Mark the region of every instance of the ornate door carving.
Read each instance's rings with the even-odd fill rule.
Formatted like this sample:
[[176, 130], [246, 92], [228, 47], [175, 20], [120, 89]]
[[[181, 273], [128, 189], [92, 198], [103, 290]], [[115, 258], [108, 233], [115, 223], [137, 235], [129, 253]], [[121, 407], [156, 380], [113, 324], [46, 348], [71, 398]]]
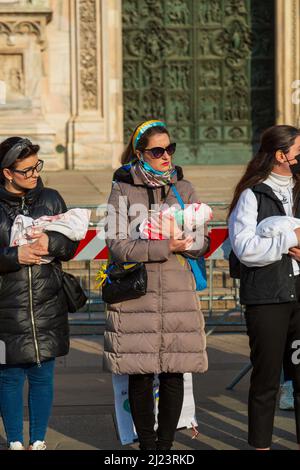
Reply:
[[177, 162], [188, 164], [207, 163], [240, 163], [248, 160], [257, 141], [257, 137], [262, 130], [274, 123], [274, 0], [247, 0], [123, 0], [123, 52], [125, 141], [138, 121], [154, 117], [166, 120], [174, 138], [178, 143]]

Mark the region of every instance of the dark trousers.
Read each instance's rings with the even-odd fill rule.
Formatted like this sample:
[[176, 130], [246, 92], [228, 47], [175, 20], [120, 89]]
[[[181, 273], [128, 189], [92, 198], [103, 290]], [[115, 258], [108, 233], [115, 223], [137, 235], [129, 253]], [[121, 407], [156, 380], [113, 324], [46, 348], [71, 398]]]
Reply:
[[293, 372], [292, 363], [290, 359], [290, 347], [287, 343], [286, 348], [283, 360], [283, 378], [284, 382], [288, 381], [292, 381], [293, 377]]
[[253, 367], [250, 386], [248, 403], [249, 433], [248, 441], [250, 445], [260, 449], [270, 447], [272, 438], [273, 426], [277, 395], [279, 388], [282, 365], [284, 360], [293, 381], [297, 439], [300, 444], [300, 365], [292, 363], [292, 356], [296, 349], [292, 349], [292, 343], [296, 340], [300, 340], [300, 276], [296, 278], [297, 302], [247, 306], [245, 314], [251, 352], [250, 357]]
[[283, 378], [284, 382], [293, 380], [293, 364], [291, 360], [291, 357], [290, 344], [287, 342], [284, 353], [283, 364], [282, 363], [283, 369]]
[[162, 373], [158, 376], [160, 381], [159, 392], [158, 419], [158, 428], [156, 433], [154, 429], [155, 422], [154, 409], [153, 384], [154, 374], [139, 374], [129, 375], [129, 400], [133, 421], [135, 425], [140, 444], [141, 450], [150, 449], [154, 450], [157, 449], [166, 450], [171, 449], [178, 422], [180, 417], [183, 401], [184, 388], [183, 383], [183, 374], [177, 373]]

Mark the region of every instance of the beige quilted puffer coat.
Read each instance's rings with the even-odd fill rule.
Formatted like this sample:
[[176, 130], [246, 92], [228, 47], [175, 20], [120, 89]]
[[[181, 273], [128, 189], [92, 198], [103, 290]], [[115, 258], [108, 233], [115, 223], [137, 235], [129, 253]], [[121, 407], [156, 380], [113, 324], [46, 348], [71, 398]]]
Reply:
[[[144, 262], [147, 268], [148, 280], [147, 294], [139, 298], [114, 304], [107, 305], [107, 315], [105, 337], [104, 365], [105, 369], [117, 374], [137, 374], [169, 372], [183, 373], [188, 372], [205, 372], [207, 368], [206, 339], [204, 328], [204, 320], [195, 286], [195, 281], [186, 257], [169, 252], [169, 240], [144, 240], [131, 238], [117, 229], [117, 239], [107, 238], [106, 240], [112, 260], [123, 262]], [[140, 203], [148, 207], [148, 196], [147, 189], [132, 168], [121, 167], [114, 175], [114, 182], [109, 199], [108, 220], [114, 217], [114, 212], [124, 220], [128, 218], [130, 223], [135, 220], [136, 215], [130, 216], [127, 212], [132, 204]], [[173, 181], [185, 204], [199, 201], [190, 182], [184, 179], [181, 168], [177, 166], [177, 176]], [[203, 254], [208, 250], [209, 241], [206, 237], [205, 245], [201, 252], [185, 252], [185, 256], [195, 257]], [[169, 205], [177, 204], [177, 200], [171, 190], [166, 200]], [[153, 191], [156, 204], [161, 201], [161, 188], [155, 188]], [[119, 198], [127, 197], [127, 201], [120, 207]]]

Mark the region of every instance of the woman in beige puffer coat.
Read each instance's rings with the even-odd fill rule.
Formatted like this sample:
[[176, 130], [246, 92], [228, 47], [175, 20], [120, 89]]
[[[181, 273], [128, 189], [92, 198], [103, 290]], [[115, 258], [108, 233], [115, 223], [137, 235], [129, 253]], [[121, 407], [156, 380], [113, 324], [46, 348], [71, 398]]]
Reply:
[[[111, 259], [118, 262], [144, 262], [147, 270], [148, 282], [146, 295], [139, 298], [108, 305], [104, 356], [105, 368], [116, 374], [129, 374], [129, 398], [132, 415], [136, 427], [141, 449], [171, 449], [183, 402], [183, 372], [205, 372], [207, 368], [207, 360], [204, 321], [195, 287], [195, 281], [187, 257], [196, 258], [203, 255], [208, 249], [209, 240], [206, 235], [201, 250], [193, 250], [191, 238], [177, 239], [176, 226], [169, 240], [143, 240], [136, 236], [138, 223], [142, 221], [136, 211], [144, 207], [147, 215], [150, 201], [159, 204], [178, 205], [178, 201], [170, 188], [171, 182], [175, 185], [185, 204], [200, 202], [190, 182], [184, 179], [181, 168], [173, 166], [171, 154], [175, 149], [170, 142], [169, 133], [161, 121], [148, 121], [137, 127], [122, 158], [123, 166], [115, 172], [112, 190], [108, 202], [107, 243]], [[154, 373], [159, 374], [160, 384], [159, 417], [157, 434], [154, 430], [153, 395], [152, 393]]]

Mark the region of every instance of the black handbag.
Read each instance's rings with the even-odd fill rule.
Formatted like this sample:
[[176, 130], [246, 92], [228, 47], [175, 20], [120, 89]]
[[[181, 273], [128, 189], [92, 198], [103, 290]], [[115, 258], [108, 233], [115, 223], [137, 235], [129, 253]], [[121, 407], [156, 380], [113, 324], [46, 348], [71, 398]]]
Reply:
[[87, 302], [87, 298], [80, 284], [74, 275], [61, 271], [62, 273], [63, 290], [68, 304], [68, 309], [70, 313], [74, 313], [84, 306]]
[[109, 264], [105, 272], [107, 276], [102, 287], [102, 297], [103, 301], [109, 304], [112, 304], [141, 297], [147, 293], [147, 271], [144, 263], [113, 263], [115, 262]]
[[[101, 280], [102, 290], [102, 299], [105, 303], [112, 304], [138, 298], [145, 295], [147, 292], [147, 271], [144, 263], [140, 262], [136, 263], [123, 263], [111, 262], [108, 266], [105, 271], [100, 270], [96, 279]], [[147, 187], [149, 206], [149, 210], [155, 203], [154, 196], [152, 188]], [[171, 189], [171, 187], [166, 195], [165, 188], [162, 186], [162, 199], [164, 203]]]

